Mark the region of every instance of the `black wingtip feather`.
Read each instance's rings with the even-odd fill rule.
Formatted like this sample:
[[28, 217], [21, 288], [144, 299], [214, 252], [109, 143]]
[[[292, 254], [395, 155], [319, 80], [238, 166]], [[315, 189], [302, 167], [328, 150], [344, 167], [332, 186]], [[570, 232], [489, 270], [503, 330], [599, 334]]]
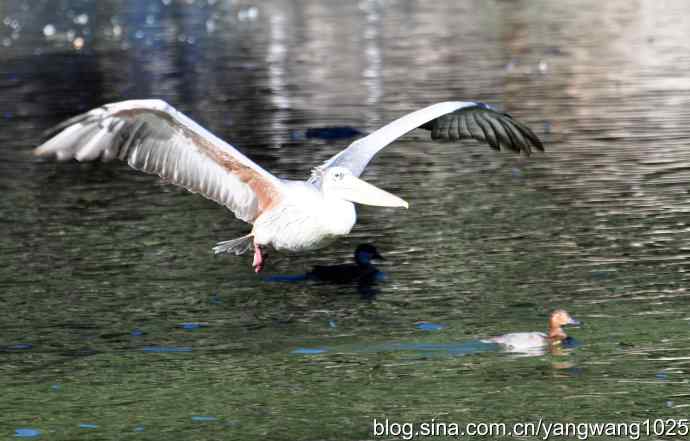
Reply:
[[505, 131], [510, 139], [510, 143], [509, 148], [515, 152], [518, 153], [522, 151], [528, 156], [530, 155], [531, 151], [529, 145], [523, 143], [519, 137], [519, 132], [516, 132], [514, 128], [509, 122], [509, 120], [503, 119], [497, 119], [498, 123], [502, 125]]
[[475, 121], [480, 127], [483, 130], [486, 141], [492, 149], [500, 151], [500, 146], [496, 137], [493, 131], [490, 123], [480, 114], [474, 114], [473, 116]]
[[510, 118], [511, 121], [532, 144], [536, 149], [543, 152], [544, 150], [544, 146], [542, 142], [536, 134], [527, 126], [521, 122], [512, 118]]
[[517, 153], [523, 152], [529, 156], [533, 148], [540, 151], [544, 151], [543, 143], [533, 131], [524, 124], [514, 119], [510, 114], [499, 112], [485, 103], [475, 103], [475, 105], [463, 108], [442, 116], [424, 124], [420, 128], [431, 131], [431, 138], [435, 140], [443, 140], [454, 141], [466, 138], [472, 138], [482, 142], [486, 142], [490, 147], [497, 150], [506, 149], [511, 150]]

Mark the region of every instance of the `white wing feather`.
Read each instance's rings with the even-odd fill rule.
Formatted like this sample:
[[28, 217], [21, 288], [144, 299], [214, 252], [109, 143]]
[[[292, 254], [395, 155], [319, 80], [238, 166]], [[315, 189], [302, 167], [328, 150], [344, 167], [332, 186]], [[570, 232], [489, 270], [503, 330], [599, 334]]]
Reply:
[[264, 210], [276, 203], [281, 197], [283, 185], [279, 179], [267, 172], [237, 150], [161, 100], [134, 100], [109, 104], [70, 119], [56, 128], [58, 133], [36, 149], [34, 153], [39, 156], [56, 156], [58, 160], [92, 161], [100, 158], [103, 162], [119, 157], [135, 169], [158, 175], [165, 180], [199, 194], [229, 208], [240, 219], [251, 223]]
[[400, 137], [432, 120], [459, 109], [477, 104], [473, 102], [456, 102], [441, 102], [410, 113], [386, 125], [365, 137], [359, 139], [321, 165], [319, 169], [323, 170], [331, 167], [340, 166], [348, 168], [355, 176], [361, 175], [369, 161], [382, 149]]
[[495, 150], [507, 149], [519, 153], [530, 154], [533, 148], [543, 151], [543, 144], [530, 128], [514, 119], [508, 114], [499, 112], [484, 103], [452, 101], [438, 103], [406, 115], [390, 123], [369, 135], [354, 142], [347, 148], [331, 158], [315, 170], [310, 181], [315, 184], [319, 183], [321, 172], [328, 168], [336, 166], [346, 167], [356, 176], [360, 175], [371, 160], [379, 151], [400, 137], [417, 128], [431, 131], [431, 137], [435, 140], [456, 141], [464, 139], [474, 139], [488, 144]]

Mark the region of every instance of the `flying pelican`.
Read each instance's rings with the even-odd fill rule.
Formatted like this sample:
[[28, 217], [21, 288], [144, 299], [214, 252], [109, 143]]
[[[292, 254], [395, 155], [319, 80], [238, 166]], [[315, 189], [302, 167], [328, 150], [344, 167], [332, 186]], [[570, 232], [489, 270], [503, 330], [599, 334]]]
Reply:
[[533, 147], [543, 152], [543, 144], [527, 126], [485, 104], [474, 102], [441, 102], [408, 114], [359, 139], [314, 169], [306, 181], [285, 180], [272, 175], [229, 144], [220, 139], [162, 100], [149, 99], [124, 101], [105, 105], [69, 119], [48, 131], [44, 136], [51, 137], [33, 151], [36, 156], [54, 156], [61, 161], [73, 159], [84, 161], [121, 159], [137, 170], [158, 175], [163, 179], [225, 206], [238, 218], [253, 225], [251, 232], [239, 238], [217, 243], [213, 252], [242, 254], [254, 246], [253, 267], [257, 273], [265, 266], [265, 248], [270, 245], [276, 250], [297, 252], [321, 247], [339, 236], [348, 234], [356, 222], [355, 203], [387, 207], [408, 207], [407, 202], [358, 178], [376, 153], [403, 135], [417, 128], [430, 130], [432, 139], [453, 140], [471, 138], [488, 143], [495, 150], [508, 149], [529, 155]]

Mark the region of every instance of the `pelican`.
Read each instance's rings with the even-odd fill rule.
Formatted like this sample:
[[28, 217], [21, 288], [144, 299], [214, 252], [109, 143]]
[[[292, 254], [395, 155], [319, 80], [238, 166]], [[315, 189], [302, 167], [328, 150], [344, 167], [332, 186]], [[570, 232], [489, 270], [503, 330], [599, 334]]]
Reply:
[[338, 237], [348, 234], [356, 222], [355, 203], [385, 207], [408, 207], [408, 202], [358, 178], [376, 153], [403, 135], [417, 128], [430, 130], [432, 139], [455, 140], [470, 138], [484, 142], [496, 150], [507, 149], [529, 155], [533, 147], [543, 152], [543, 144], [526, 125], [482, 103], [454, 101], [441, 102], [410, 113], [355, 141], [346, 148], [312, 170], [311, 175], [304, 181], [280, 179], [259, 166], [231, 145], [225, 142], [161, 99], [145, 99], [110, 103], [69, 119], [45, 133], [46, 141], [33, 151], [37, 157], [54, 157], [60, 161], [75, 159], [80, 162], [99, 160], [105, 162], [117, 159], [125, 161], [134, 169], [160, 176], [164, 180], [200, 195], [228, 208], [238, 218], [254, 226], [250, 233], [235, 239], [217, 243], [213, 252], [241, 254], [254, 247], [253, 268], [258, 274], [265, 266], [267, 246], [279, 251], [298, 252], [322, 247]]

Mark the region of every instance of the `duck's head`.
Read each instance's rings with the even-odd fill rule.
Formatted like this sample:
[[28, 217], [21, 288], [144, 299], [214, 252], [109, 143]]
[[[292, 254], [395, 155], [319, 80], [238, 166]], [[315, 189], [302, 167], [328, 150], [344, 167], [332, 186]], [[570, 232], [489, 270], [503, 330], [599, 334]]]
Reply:
[[324, 194], [330, 197], [336, 197], [350, 202], [374, 206], [393, 207], [403, 207], [408, 208], [408, 203], [396, 196], [364, 181], [353, 175], [350, 170], [344, 167], [331, 167], [321, 172], [322, 190]]
[[557, 309], [551, 313], [549, 320], [549, 336], [555, 339], [562, 340], [568, 337], [562, 329], [563, 326], [569, 325], [573, 325], [577, 326], [582, 324], [581, 322], [575, 319], [566, 311], [562, 309]]
[[560, 327], [568, 325], [579, 325], [582, 323], [575, 319], [566, 311], [562, 309], [558, 309], [551, 313], [549, 322], [552, 326], [556, 327]]
[[359, 265], [370, 265], [371, 261], [376, 259], [381, 260], [385, 260], [379, 253], [377, 249], [373, 245], [369, 244], [360, 244], [356, 249], [354, 255], [355, 262]]

